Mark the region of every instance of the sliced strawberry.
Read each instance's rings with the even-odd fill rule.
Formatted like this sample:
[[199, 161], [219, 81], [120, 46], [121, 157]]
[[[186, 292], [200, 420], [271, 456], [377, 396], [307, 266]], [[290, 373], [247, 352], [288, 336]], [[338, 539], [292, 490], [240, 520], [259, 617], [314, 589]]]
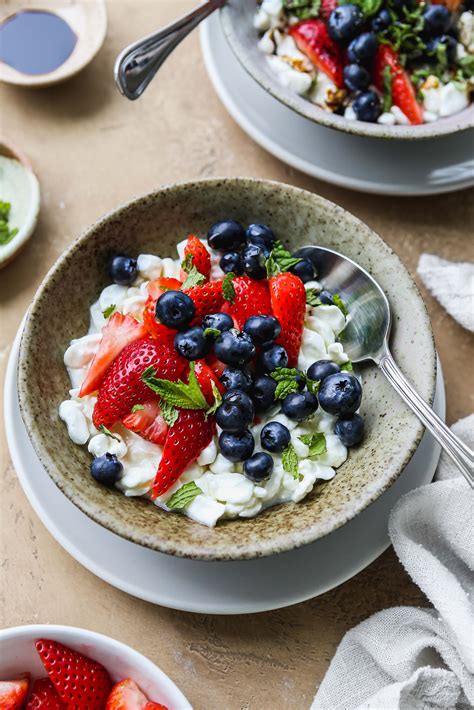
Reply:
[[156, 301], [163, 293], [169, 290], [180, 290], [182, 283], [179, 279], [164, 277], [160, 277], [150, 282], [149, 283], [147, 289], [150, 296], [152, 298]]
[[136, 404], [141, 404], [150, 399], [151, 390], [141, 379], [142, 374], [149, 366], [153, 366], [157, 377], [174, 381], [178, 379], [187, 363], [176, 353], [175, 349], [150, 337], [146, 337], [127, 346], [114, 361], [108, 370], [99, 391], [93, 414], [93, 422], [97, 428], [101, 425], [109, 427], [130, 413], [132, 408]]
[[338, 0], [321, 0], [319, 15], [323, 20], [327, 20], [332, 12], [338, 5]]
[[136, 683], [132, 679], [128, 678], [121, 681], [114, 686], [108, 698], [105, 710], [143, 710], [146, 706], [148, 702], [148, 698], [144, 695]]
[[221, 394], [225, 393], [225, 389], [212, 370], [204, 360], [199, 360], [195, 362], [195, 375], [202, 392], [208, 404], [212, 405], [215, 399], [212, 386], [213, 382]]
[[[184, 251], [185, 256], [192, 254], [192, 263], [199, 272], [207, 278], [209, 277], [211, 266], [211, 258], [207, 249], [197, 237], [193, 235], [189, 235]], [[183, 272], [184, 278], [187, 274]]]
[[142, 404], [143, 409], [139, 409], [127, 415], [122, 421], [123, 425], [128, 429], [138, 434], [148, 440], [159, 445], [164, 445], [168, 429], [168, 426], [162, 416], [158, 400], [149, 400]]
[[56, 641], [41, 639], [36, 642], [36, 648], [42, 662], [62, 701], [70, 708], [93, 710], [103, 710], [112, 686], [111, 680], [108, 673], [102, 665], [95, 661], [86, 657]]
[[423, 113], [420, 104], [417, 102], [415, 89], [408, 75], [399, 62], [397, 53], [389, 46], [385, 44], [380, 44], [378, 48], [374, 64], [374, 82], [377, 88], [383, 93], [384, 87], [384, 71], [386, 66], [390, 66], [392, 81], [392, 101], [395, 106], [399, 107], [409, 120], [411, 124], [416, 125], [423, 123]]
[[269, 283], [273, 313], [280, 323], [282, 332], [276, 342], [284, 346], [288, 354], [289, 366], [294, 368], [297, 364], [298, 356], [301, 344], [306, 308], [306, 293], [303, 283], [300, 278], [289, 272], [284, 272], [269, 279]]
[[52, 681], [48, 678], [44, 678], [39, 680], [35, 681], [32, 691], [25, 710], [66, 710], [66, 706], [62, 701]]
[[24, 677], [13, 680], [0, 682], [0, 710], [19, 710], [25, 702], [29, 687], [29, 677]]
[[206, 356], [206, 362], [216, 377], [219, 378], [223, 373], [227, 365], [221, 361], [217, 358], [213, 352], [212, 352]]
[[202, 451], [211, 441], [216, 429], [214, 417], [210, 416], [206, 418], [203, 410], [180, 410], [176, 423], [169, 429], [161, 460], [156, 475], [151, 497], [154, 499], [167, 491], [178, 479], [188, 466], [196, 460]]
[[131, 316], [115, 312], [108, 320], [102, 331], [102, 338], [97, 352], [93, 359], [84, 382], [83, 383], [79, 395], [81, 397], [90, 394], [98, 389], [110, 364], [127, 345], [143, 337], [147, 333], [144, 325]]
[[215, 281], [215, 282], [203, 284], [184, 290], [190, 296], [194, 303], [196, 311], [195, 317], [191, 324], [201, 324], [202, 318], [206, 315], [220, 311], [224, 302], [224, 298], [222, 290], [222, 281]]
[[143, 710], [168, 710], [168, 708], [162, 704], [150, 701], [145, 705], [145, 706]]
[[221, 309], [231, 315], [237, 328], [242, 329], [245, 322], [249, 317], [256, 315], [271, 315], [272, 313], [269, 290], [267, 282], [265, 279], [257, 281], [245, 276], [235, 277], [233, 283], [235, 294], [234, 303], [226, 302]]
[[324, 21], [317, 19], [309, 19], [297, 23], [289, 28], [288, 32], [293, 38], [299, 49], [306, 55], [317, 68], [325, 73], [334, 83], [339, 88], [343, 88], [344, 84], [343, 71], [343, 60], [340, 47], [333, 41], [329, 35]]

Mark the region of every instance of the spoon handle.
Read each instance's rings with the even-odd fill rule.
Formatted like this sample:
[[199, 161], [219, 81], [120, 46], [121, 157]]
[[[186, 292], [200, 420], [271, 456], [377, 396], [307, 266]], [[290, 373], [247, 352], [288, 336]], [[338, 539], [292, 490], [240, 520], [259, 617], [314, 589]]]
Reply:
[[139, 40], [125, 48], [116, 59], [114, 70], [116, 84], [123, 95], [132, 100], [139, 98], [153, 78], [160, 67], [175, 48], [199, 23], [217, 9], [225, 4], [226, 0], [206, 0], [186, 15], [157, 32]]
[[464, 442], [454, 435], [451, 431], [414, 389], [397, 366], [390, 352], [386, 350], [379, 360], [379, 367], [392, 385], [446, 452], [458, 467], [470, 486], [474, 488], [474, 452], [467, 447]]

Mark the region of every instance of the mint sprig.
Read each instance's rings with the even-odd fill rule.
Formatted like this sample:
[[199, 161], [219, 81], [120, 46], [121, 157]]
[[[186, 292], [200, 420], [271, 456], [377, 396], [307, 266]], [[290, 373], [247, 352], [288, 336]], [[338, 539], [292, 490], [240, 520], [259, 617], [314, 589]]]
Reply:
[[9, 243], [18, 232], [18, 228], [10, 229], [8, 225], [11, 207], [11, 203], [4, 201], [0, 201], [0, 245], [5, 245]]
[[286, 449], [282, 453], [282, 461], [283, 469], [288, 473], [290, 473], [296, 480], [299, 476], [298, 463], [298, 457], [295, 448], [291, 442]]
[[110, 304], [107, 308], [102, 311], [102, 314], [105, 319], [108, 319], [114, 312], [116, 308], [116, 305], [114, 304]]
[[193, 501], [197, 496], [202, 494], [203, 492], [195, 482], [193, 481], [185, 484], [174, 493], [165, 503], [169, 509], [179, 510], [183, 509]]
[[209, 328], [205, 328], [203, 332], [203, 336], [206, 338], [216, 338], [220, 336], [221, 335], [221, 331], [220, 330], [216, 328], [208, 327]]
[[283, 10], [288, 14], [296, 16], [301, 20], [305, 19], [316, 18], [319, 16], [321, 4], [321, 0], [283, 0]]
[[171, 427], [175, 424], [179, 416], [179, 412], [173, 405], [167, 402], [162, 399], [160, 402], [160, 408], [161, 414], [167, 425]]
[[321, 292], [315, 288], [310, 288], [306, 290], [306, 303], [312, 307], [316, 307], [322, 305], [322, 303], [318, 295]]
[[308, 455], [310, 458], [322, 455], [327, 451], [327, 444], [325, 435], [321, 432], [316, 432], [316, 433], [305, 435], [300, 436], [299, 438], [309, 449], [309, 453]]
[[109, 437], [119, 442], [120, 442], [120, 438], [112, 433], [105, 425], [101, 424], [98, 428], [99, 431]]
[[224, 299], [232, 304], [235, 302], [236, 292], [233, 283], [235, 276], [234, 272], [230, 272], [226, 274], [226, 275], [222, 283], [222, 291]]
[[346, 318], [349, 312], [349, 311], [346, 304], [338, 293], [334, 293], [332, 297], [333, 302], [339, 309]]
[[339, 0], [339, 5], [346, 4], [353, 4], [359, 7], [365, 16], [369, 17], [377, 13], [380, 9], [382, 5], [382, 0]]
[[296, 377], [302, 374], [295, 368], [278, 368], [271, 373], [271, 377], [277, 382], [277, 385], [274, 396], [277, 401], [283, 399], [290, 394], [298, 390], [298, 384]]
[[222, 396], [217, 386], [213, 380], [211, 380], [211, 386], [214, 398], [214, 402], [207, 410], [207, 415], [211, 415], [215, 413], [222, 403]]
[[280, 241], [276, 241], [266, 262], [267, 277], [275, 276], [282, 272], [286, 272], [302, 260], [301, 258], [293, 257], [290, 252], [286, 249]]
[[153, 366], [148, 367], [142, 375], [142, 381], [160, 397], [162, 401], [166, 402], [174, 407], [185, 409], [191, 409], [195, 410], [200, 409], [207, 410], [208, 406], [207, 402], [201, 390], [195, 374], [195, 363], [190, 361], [190, 366], [188, 383], [185, 383], [180, 380], [174, 382], [167, 380], [156, 378]]
[[353, 372], [353, 366], [351, 361], [349, 359], [349, 361], [341, 365], [340, 370], [343, 372]]

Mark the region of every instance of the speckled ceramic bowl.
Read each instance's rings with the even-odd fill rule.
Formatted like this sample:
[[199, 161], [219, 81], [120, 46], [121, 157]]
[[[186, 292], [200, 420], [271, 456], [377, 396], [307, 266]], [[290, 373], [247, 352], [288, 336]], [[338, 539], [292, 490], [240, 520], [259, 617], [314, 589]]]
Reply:
[[301, 503], [276, 506], [251, 519], [227, 521], [210, 530], [178, 514], [168, 514], [143, 499], [132, 499], [98, 485], [89, 475], [90, 453], [70, 441], [64, 423], [58, 419], [58, 407], [71, 387], [63, 363], [63, 354], [71, 339], [88, 331], [89, 306], [108, 282], [105, 265], [110, 254], [121, 252], [137, 255], [142, 252], [173, 256], [176, 244], [191, 231], [204, 236], [213, 222], [230, 216], [242, 222], [268, 222], [279, 237], [288, 242], [292, 249], [313, 243], [334, 248], [359, 263], [380, 282], [390, 299], [394, 312], [393, 350], [399, 364], [423, 397], [431, 402], [435, 387], [435, 352], [430, 324], [422, 299], [404, 266], [384, 242], [364, 224], [338, 206], [314, 194], [274, 182], [234, 178], [201, 181], [169, 187], [133, 201], [104, 217], [70, 246], [47, 275], [31, 306], [21, 344], [18, 375], [20, 408], [29, 436], [43, 465], [64, 494], [97, 523], [134, 542], [173, 555], [207, 560], [246, 559], [269, 555], [302, 546], [334, 531], [359, 513], [395, 481], [418, 446], [423, 429], [375, 367], [362, 369], [364, 392], [362, 412], [366, 418], [367, 434], [362, 447], [354, 449], [333, 480], [320, 485]]
[[411, 140], [433, 138], [458, 132], [474, 127], [474, 108], [472, 104], [462, 112], [435, 122], [416, 126], [385, 126], [380, 124], [357, 121], [351, 121], [320, 108], [290, 89], [282, 85], [270, 67], [265, 54], [257, 47], [258, 33], [252, 24], [257, 5], [257, 0], [229, 0], [220, 12], [223, 30], [232, 48], [242, 65], [255, 80], [274, 97], [301, 115], [319, 124], [360, 136], [395, 139], [406, 139]]

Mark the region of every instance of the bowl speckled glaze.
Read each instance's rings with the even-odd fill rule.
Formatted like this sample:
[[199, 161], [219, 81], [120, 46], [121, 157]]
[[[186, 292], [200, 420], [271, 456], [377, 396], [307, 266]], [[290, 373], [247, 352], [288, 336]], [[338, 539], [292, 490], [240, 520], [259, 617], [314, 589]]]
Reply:
[[70, 246], [47, 275], [30, 308], [21, 343], [18, 378], [20, 407], [31, 441], [47, 472], [66, 496], [97, 523], [134, 542], [165, 553], [204, 560], [248, 559], [286, 551], [317, 540], [352, 519], [395, 481], [415, 451], [424, 429], [395, 393], [375, 366], [361, 369], [364, 388], [362, 412], [366, 418], [367, 434], [362, 446], [351, 451], [348, 459], [331, 482], [319, 484], [302, 503], [275, 506], [253, 519], [226, 521], [211, 530], [178, 514], [166, 513], [144, 499], [130, 498], [100, 486], [89, 476], [90, 453], [70, 440], [58, 413], [59, 404], [66, 398], [70, 385], [62, 357], [71, 339], [88, 332], [89, 306], [108, 282], [106, 263], [112, 253], [175, 255], [175, 244], [192, 231], [202, 237], [216, 220], [231, 217], [244, 223], [265, 222], [293, 249], [312, 243], [336, 249], [359, 263], [379, 281], [389, 297], [394, 313], [393, 352], [400, 366], [424, 398], [432, 402], [435, 386], [435, 351], [430, 323], [420, 293], [400, 260], [376, 234], [348, 212], [321, 197], [284, 184], [241, 178], [224, 178], [175, 185], [134, 200], [105, 216]]
[[415, 140], [433, 138], [458, 132], [474, 127], [474, 105], [472, 104], [463, 111], [432, 123], [428, 123], [417, 126], [386, 126], [381, 124], [347, 120], [343, 117], [320, 108], [292, 90], [282, 85], [268, 63], [266, 55], [258, 48], [258, 32], [252, 25], [257, 6], [257, 0], [229, 0], [220, 12], [221, 20], [224, 33], [238, 59], [251, 76], [274, 97], [301, 115], [319, 124], [356, 135], [378, 138]]

